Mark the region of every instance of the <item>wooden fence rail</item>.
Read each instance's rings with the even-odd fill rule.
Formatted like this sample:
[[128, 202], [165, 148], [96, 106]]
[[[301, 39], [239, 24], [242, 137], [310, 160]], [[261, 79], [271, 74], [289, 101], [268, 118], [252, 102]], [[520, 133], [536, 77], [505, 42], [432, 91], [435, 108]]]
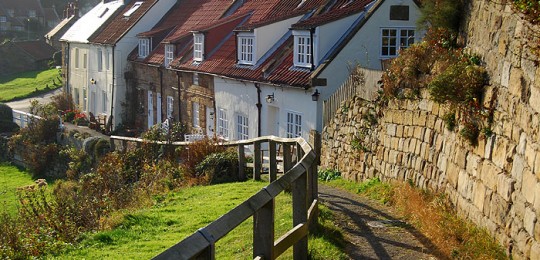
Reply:
[[[280, 138], [272, 136], [233, 142], [225, 142], [221, 144], [228, 147], [237, 147], [239, 156], [239, 169], [243, 169], [246, 165], [245, 156], [245, 147], [253, 144], [253, 172], [253, 178], [260, 181], [263, 168], [261, 146], [268, 144], [269, 150], [269, 161], [268, 172], [271, 183], [267, 186], [227, 213], [216, 220], [155, 257], [154, 259], [215, 259], [215, 243], [250, 217], [253, 217], [253, 259], [275, 259], [292, 246], [294, 259], [308, 259], [308, 240], [309, 226], [313, 227], [317, 220], [318, 191], [317, 184], [318, 147], [320, 143], [320, 136], [316, 131], [312, 131], [310, 138], [315, 148], [302, 138]], [[274, 236], [275, 197], [286, 189], [291, 189], [293, 202], [293, 227], [281, 237], [276, 240]], [[277, 179], [277, 147], [279, 147], [283, 158], [281, 162], [284, 174]], [[111, 140], [124, 142], [141, 142], [141, 139], [111, 136]], [[176, 142], [171, 145], [180, 146], [189, 144], [185, 142]], [[166, 144], [163, 142], [153, 142], [160, 144]], [[246, 174], [240, 171], [240, 175]]]

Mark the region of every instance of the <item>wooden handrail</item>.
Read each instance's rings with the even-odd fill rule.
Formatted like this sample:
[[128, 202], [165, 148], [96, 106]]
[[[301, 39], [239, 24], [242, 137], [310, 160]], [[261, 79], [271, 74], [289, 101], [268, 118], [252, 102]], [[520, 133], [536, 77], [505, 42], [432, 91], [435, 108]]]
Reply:
[[[254, 216], [253, 233], [253, 258], [274, 259], [294, 245], [294, 259], [308, 259], [307, 239], [310, 223], [316, 223], [318, 199], [316, 187], [317, 183], [317, 150], [302, 138], [281, 138], [273, 136], [268, 136], [254, 139], [221, 143], [220, 145], [232, 147], [238, 147], [240, 165], [245, 166], [244, 145], [254, 145], [254, 178], [259, 180], [262, 163], [260, 157], [260, 145], [267, 142], [270, 146], [270, 174], [271, 183], [245, 201], [216, 220], [158, 255], [153, 259], [215, 259], [215, 243], [250, 217]], [[274, 237], [274, 201], [277, 195], [289, 188], [292, 188], [293, 202], [293, 227], [284, 235], [276, 241]], [[277, 163], [275, 147], [279, 143], [283, 148], [283, 162], [285, 172], [278, 180], [276, 176]], [[111, 136], [111, 139], [126, 142], [147, 142], [159, 144], [171, 144], [177, 146], [189, 145], [185, 142], [175, 142], [171, 143], [151, 141], [127, 137]], [[296, 164], [291, 166], [291, 153], [294, 149], [289, 146], [296, 146], [297, 157]]]

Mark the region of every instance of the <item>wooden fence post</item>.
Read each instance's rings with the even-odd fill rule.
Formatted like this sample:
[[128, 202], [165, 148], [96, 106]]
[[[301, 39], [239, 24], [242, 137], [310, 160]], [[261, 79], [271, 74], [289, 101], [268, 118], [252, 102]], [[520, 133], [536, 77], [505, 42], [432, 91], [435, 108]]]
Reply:
[[276, 180], [277, 178], [277, 158], [276, 160], [277, 155], [276, 146], [276, 142], [274, 141], [270, 141], [269, 144], [269, 164], [270, 162], [269, 168], [269, 172], [270, 182], [272, 182]]
[[245, 151], [244, 146], [245, 145], [241, 144], [239, 145], [238, 146], [238, 166], [239, 178], [240, 180], [244, 180], [246, 179], [245, 166]]
[[[307, 222], [307, 211], [308, 207], [307, 202], [307, 181], [308, 173], [307, 171], [298, 177], [293, 184], [292, 196], [293, 198], [293, 227], [300, 224]], [[296, 243], [293, 248], [293, 256], [295, 260], [302, 259], [307, 259], [308, 255], [308, 237], [306, 236]]]
[[261, 143], [260, 141], [256, 141], [255, 143], [254, 141], [253, 161], [254, 165], [253, 170], [253, 176], [254, 180], [258, 181], [261, 180], [262, 163], [261, 148]]
[[263, 259], [274, 259], [273, 247], [274, 245], [274, 204], [275, 200], [273, 198], [267, 203], [253, 215], [253, 258], [260, 257]]
[[283, 173], [286, 173], [292, 166], [292, 158], [291, 147], [289, 144], [283, 143]]
[[[320, 163], [321, 141], [321, 137], [320, 133], [313, 129], [310, 133], [310, 142], [313, 148], [315, 155], [315, 159], [310, 169], [308, 169], [309, 173], [309, 184], [308, 182], [310, 192], [308, 200], [311, 203], [313, 200], [318, 199], [318, 166]], [[314, 216], [310, 220], [310, 224], [309, 226], [311, 231], [314, 231], [316, 227], [316, 223], [318, 222], [318, 208], [315, 208], [312, 216]]]

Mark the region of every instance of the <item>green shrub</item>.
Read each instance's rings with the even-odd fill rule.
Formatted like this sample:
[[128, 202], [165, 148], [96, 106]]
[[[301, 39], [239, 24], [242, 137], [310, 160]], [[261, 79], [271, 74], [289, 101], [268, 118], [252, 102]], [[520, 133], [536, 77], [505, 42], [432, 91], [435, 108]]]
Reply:
[[19, 130], [19, 126], [14, 122], [12, 121], [8, 121], [0, 120], [0, 133], [11, 133], [16, 132]]
[[485, 69], [479, 66], [471, 64], [467, 61], [461, 61], [450, 66], [440, 74], [434, 77], [434, 78], [428, 85], [431, 98], [438, 103], [448, 103], [458, 105], [470, 102], [481, 97], [486, 80], [486, 73]]
[[2, 103], [0, 103], [0, 121], [13, 121], [13, 115], [12, 108], [6, 104]]
[[418, 26], [425, 29], [429, 27], [444, 28], [456, 33], [459, 31], [460, 25], [463, 18], [464, 0], [431, 0], [429, 1], [422, 1], [422, 5], [420, 9], [421, 13], [420, 19], [418, 19]]
[[444, 116], [443, 114], [443, 119], [445, 123], [446, 128], [450, 131], [452, 131], [455, 129], [456, 123], [455, 112], [453, 111], [448, 113], [447, 112]]
[[478, 137], [480, 133], [480, 131], [479, 126], [473, 123], [467, 122], [463, 125], [463, 127], [460, 131], [460, 135], [466, 139], [472, 145], [476, 145], [478, 141]]
[[209, 155], [202, 161], [196, 166], [196, 175], [200, 178], [205, 178], [208, 183], [213, 184], [232, 182], [240, 181], [238, 167], [238, 153], [234, 150], [228, 150], [223, 152], [213, 153]]
[[318, 175], [318, 179], [322, 181], [329, 181], [341, 178], [341, 172], [338, 171], [340, 170], [332, 169], [326, 169], [324, 170], [319, 170]]

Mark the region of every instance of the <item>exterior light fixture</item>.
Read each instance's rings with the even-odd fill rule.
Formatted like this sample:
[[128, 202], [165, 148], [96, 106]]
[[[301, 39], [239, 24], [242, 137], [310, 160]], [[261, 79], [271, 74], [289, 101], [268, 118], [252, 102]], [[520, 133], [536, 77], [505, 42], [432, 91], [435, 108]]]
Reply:
[[97, 83], [95, 79], [91, 78], [90, 81], [91, 84], [94, 85]]
[[273, 103], [275, 99], [274, 97], [274, 93], [270, 94], [272, 95], [267, 95], [266, 98], [266, 102], [269, 103]]
[[312, 101], [318, 101], [320, 94], [320, 92], [318, 92], [317, 88], [314, 93], [311, 95], [312, 99]]

